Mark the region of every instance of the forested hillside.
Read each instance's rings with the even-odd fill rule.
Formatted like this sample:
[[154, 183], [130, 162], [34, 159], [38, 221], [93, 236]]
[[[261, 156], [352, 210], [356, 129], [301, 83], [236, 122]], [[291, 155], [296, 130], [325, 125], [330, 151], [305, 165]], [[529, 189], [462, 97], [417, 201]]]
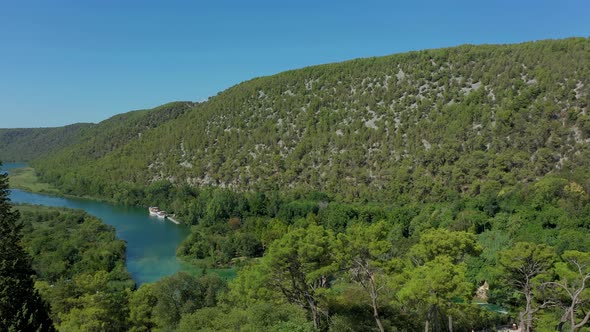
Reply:
[[92, 124], [74, 124], [62, 127], [48, 128], [0, 129], [0, 160], [5, 161], [27, 161], [48, 155], [75, 143], [80, 131], [93, 126]]
[[29, 161], [44, 157], [51, 158], [55, 157], [62, 161], [66, 159], [65, 165], [72, 166], [86, 163], [99, 158], [135, 139], [141, 138], [142, 134], [170, 120], [177, 118], [196, 104], [189, 102], [172, 102], [153, 109], [134, 111], [114, 116], [97, 124], [75, 124], [62, 127], [50, 128], [0, 129], [0, 160], [7, 161]]
[[[587, 113], [590, 96], [590, 39], [577, 38], [510, 45], [465, 46], [400, 54], [311, 67], [247, 81], [225, 91], [172, 120], [144, 133], [136, 127], [127, 127], [125, 132], [136, 138], [119, 140], [117, 135], [105, 135], [109, 140], [91, 139], [34, 163], [44, 179], [72, 193], [97, 195], [107, 198], [119, 197], [161, 180], [193, 186], [216, 186], [242, 190], [290, 190], [296, 188], [319, 190], [345, 201], [443, 200], [457, 193], [476, 192], [483, 179], [498, 181], [502, 186], [534, 181], [545, 174], [569, 171], [585, 186], [590, 134], [590, 117]], [[93, 132], [105, 134], [96, 126]]]

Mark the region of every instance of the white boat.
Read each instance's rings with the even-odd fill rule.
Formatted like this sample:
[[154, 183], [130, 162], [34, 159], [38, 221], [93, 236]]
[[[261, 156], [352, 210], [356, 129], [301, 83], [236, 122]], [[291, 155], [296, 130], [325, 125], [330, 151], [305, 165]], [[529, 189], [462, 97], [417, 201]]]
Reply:
[[155, 206], [153, 207], [149, 207], [149, 215], [154, 216], [158, 216], [158, 212], [160, 212], [159, 208]]
[[160, 218], [164, 219], [165, 217], [166, 219], [167, 215], [165, 211], [158, 211], [157, 213], [157, 217]]

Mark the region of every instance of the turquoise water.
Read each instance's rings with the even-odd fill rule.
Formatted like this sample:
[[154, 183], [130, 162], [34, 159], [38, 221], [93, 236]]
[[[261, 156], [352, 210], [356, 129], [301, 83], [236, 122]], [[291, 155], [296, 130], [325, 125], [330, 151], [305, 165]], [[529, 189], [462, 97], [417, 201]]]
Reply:
[[[14, 189], [10, 193], [10, 199], [15, 203], [25, 203], [85, 210], [90, 214], [99, 218], [105, 223], [114, 226], [118, 237], [127, 242], [127, 267], [137, 284], [155, 281], [165, 276], [171, 275], [181, 270], [190, 270], [189, 266], [182, 264], [175, 254], [176, 248], [190, 233], [190, 229], [183, 225], [177, 225], [171, 222], [149, 216], [147, 208], [121, 206], [90, 200], [71, 198], [64, 198], [26, 192]], [[2, 166], [3, 171], [9, 171], [13, 168], [23, 167], [27, 164], [7, 164]]]

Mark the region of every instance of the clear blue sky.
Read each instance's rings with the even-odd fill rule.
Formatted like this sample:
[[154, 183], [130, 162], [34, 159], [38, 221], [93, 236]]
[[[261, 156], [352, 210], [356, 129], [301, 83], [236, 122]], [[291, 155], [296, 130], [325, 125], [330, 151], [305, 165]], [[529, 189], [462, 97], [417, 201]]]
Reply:
[[78, 122], [98, 122], [118, 113], [152, 107], [174, 100], [202, 100], [244, 80], [310, 65], [340, 61], [361, 57], [384, 55], [412, 50], [453, 46], [461, 44], [506, 43], [590, 35], [590, 0], [572, 0], [404, 1], [325, 1], [319, 0], [279, 1], [214, 1], [38, 0], [0, 0], [0, 128], [57, 126]]

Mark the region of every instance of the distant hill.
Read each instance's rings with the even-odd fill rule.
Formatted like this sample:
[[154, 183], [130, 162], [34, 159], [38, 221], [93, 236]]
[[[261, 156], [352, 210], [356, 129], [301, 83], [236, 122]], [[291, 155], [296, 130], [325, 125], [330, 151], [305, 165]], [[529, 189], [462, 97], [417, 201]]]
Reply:
[[152, 109], [135, 111], [117, 115], [103, 121], [96, 125], [81, 132], [77, 140], [76, 144], [62, 150], [59, 154], [49, 157], [50, 158], [60, 159], [72, 166], [83, 164], [89, 161], [97, 160], [135, 140], [140, 139], [147, 132], [169, 121], [175, 119], [189, 110], [195, 105], [190, 102], [172, 102]]
[[[153, 109], [134, 111], [114, 116], [97, 124], [75, 124], [62, 127], [44, 128], [0, 129], [0, 160], [7, 161], [29, 161], [51, 155], [55, 155], [67, 159], [67, 165], [75, 165], [99, 158], [134, 139], [139, 137], [145, 132], [181, 115], [196, 104], [189, 102], [172, 102]], [[54, 154], [59, 150], [60, 154]]]
[[590, 130], [590, 40], [584, 37], [509, 45], [469, 45], [355, 60], [294, 70], [241, 83], [200, 104], [175, 103], [150, 111], [124, 114], [85, 129], [79, 141], [34, 163], [44, 179], [72, 192], [112, 197], [130, 188], [143, 187], [161, 180], [194, 186], [215, 186], [243, 190], [318, 190], [347, 201], [364, 200], [393, 201], [403, 199], [435, 200], [458, 194], [477, 193], [484, 182], [492, 181], [500, 187], [530, 182], [551, 173], [567, 173], [589, 190]]
[[10, 129], [0, 129], [0, 160], [5, 161], [28, 161], [48, 155], [77, 142], [76, 139], [81, 131], [94, 125], [92, 124], [82, 123], [62, 127], [48, 128], [32, 128]]

